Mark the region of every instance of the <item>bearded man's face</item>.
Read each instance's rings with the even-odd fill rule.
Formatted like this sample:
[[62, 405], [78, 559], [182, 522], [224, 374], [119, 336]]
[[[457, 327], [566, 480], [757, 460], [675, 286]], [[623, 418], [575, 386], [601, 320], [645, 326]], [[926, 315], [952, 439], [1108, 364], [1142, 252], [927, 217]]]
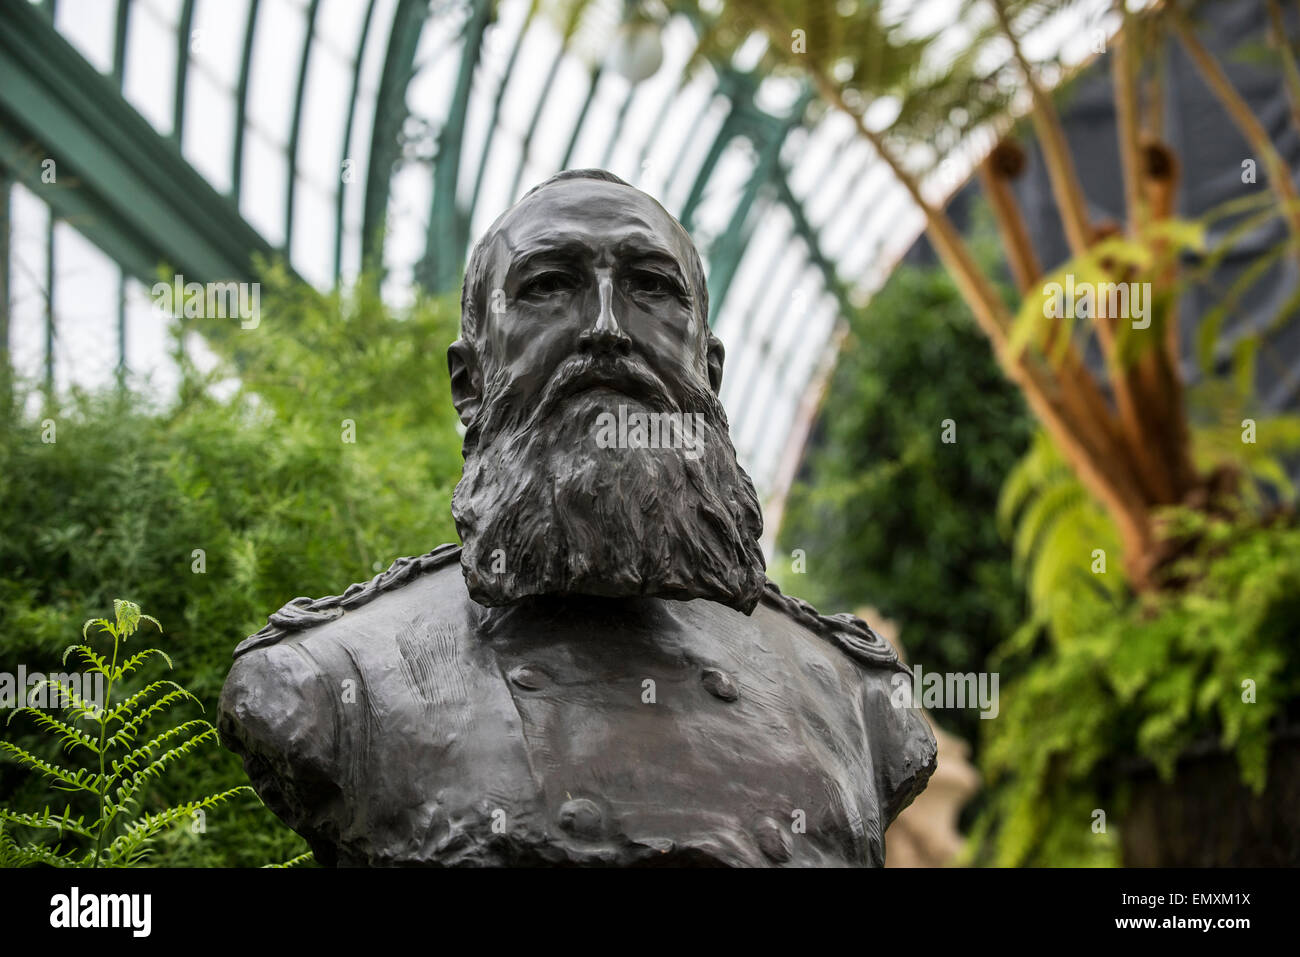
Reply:
[[718, 394], [723, 349], [708, 331], [694, 250], [683, 228], [651, 198], [629, 186], [588, 178], [557, 181], [525, 198], [495, 223], [472, 257], [463, 304], [475, 327], [449, 349], [454, 398], [466, 427], [464, 474], [453, 495], [453, 514], [463, 543], [462, 564], [471, 598], [489, 607], [540, 594], [708, 598], [749, 613], [762, 593], [761, 514], [751, 481], [738, 466]]

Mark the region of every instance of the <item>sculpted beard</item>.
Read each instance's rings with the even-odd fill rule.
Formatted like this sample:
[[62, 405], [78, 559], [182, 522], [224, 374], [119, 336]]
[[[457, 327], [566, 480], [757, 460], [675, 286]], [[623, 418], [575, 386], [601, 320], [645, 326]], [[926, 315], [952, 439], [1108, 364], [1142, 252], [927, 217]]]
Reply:
[[[685, 383], [676, 402], [659, 378], [637, 359], [579, 355], [559, 367], [536, 404], [527, 409], [510, 400], [503, 377], [486, 384], [481, 405], [464, 439], [465, 468], [452, 500], [452, 512], [463, 544], [462, 565], [470, 596], [481, 605], [496, 606], [539, 594], [648, 595], [677, 599], [707, 598], [749, 613], [759, 601], [765, 582], [764, 563], [758, 542], [762, 529], [761, 510], [751, 481], [737, 463], [722, 405], [712, 390]], [[703, 425], [690, 448], [601, 448], [597, 442], [597, 418], [603, 411], [617, 415], [620, 403], [629, 411], [703, 413]]]

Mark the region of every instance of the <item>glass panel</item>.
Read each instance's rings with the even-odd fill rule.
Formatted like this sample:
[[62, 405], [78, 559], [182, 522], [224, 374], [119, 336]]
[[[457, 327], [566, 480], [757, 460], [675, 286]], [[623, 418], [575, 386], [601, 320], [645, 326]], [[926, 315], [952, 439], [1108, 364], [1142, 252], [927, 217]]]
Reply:
[[44, 363], [46, 316], [46, 250], [49, 210], [45, 203], [20, 184], [12, 188], [10, 211], [10, 347], [11, 363], [16, 377], [33, 384], [39, 383], [44, 375]]
[[599, 78], [596, 93], [582, 119], [582, 125], [569, 165], [573, 168], [596, 167], [600, 165], [615, 128], [616, 116], [626, 97], [629, 86], [628, 81], [606, 70]]
[[182, 143], [184, 156], [219, 192], [226, 193], [232, 188], [231, 156], [235, 125], [235, 103], [230, 89], [219, 85], [204, 71], [192, 69], [188, 75], [186, 89], [186, 105]]
[[425, 252], [428, 220], [432, 197], [432, 181], [427, 166], [420, 164], [405, 164], [394, 176], [390, 195], [384, 253], [384, 261], [390, 272], [383, 288], [385, 298], [397, 304], [406, 305], [414, 300], [413, 266]]
[[255, 128], [246, 136], [244, 148], [243, 184], [240, 199], [240, 210], [245, 219], [273, 245], [283, 245], [285, 235], [284, 226], [285, 192], [287, 185], [286, 157], [282, 146], [272, 144]]
[[319, 40], [323, 42], [337, 55], [350, 61], [358, 55], [357, 48], [370, 0], [321, 0], [316, 20], [316, 30]]
[[98, 388], [111, 384], [118, 361], [118, 269], [115, 263], [89, 240], [65, 222], [56, 222], [54, 241], [56, 338], [55, 343], [55, 388], [62, 391], [73, 385], [88, 388]]
[[317, 43], [309, 62], [299, 137], [298, 154], [299, 173], [332, 194], [341, 182], [340, 158], [343, 152], [343, 137], [351, 91], [352, 71], [350, 64], [343, 62], [330, 50]]
[[[258, 11], [250, 73], [250, 93], [248, 107], [249, 122], [273, 141], [280, 144], [287, 143], [297, 89], [301, 52], [306, 30], [305, 19], [301, 11], [287, 0], [262, 0]], [[252, 181], [251, 169], [244, 179]]]
[[216, 83], [232, 91], [237, 87], [243, 48], [249, 0], [198, 0], [194, 13], [189, 47], [192, 66], [210, 74]]
[[178, 373], [170, 354], [172, 346], [169, 330], [170, 320], [160, 313], [151, 294], [151, 287], [129, 279], [126, 288], [126, 347], [127, 365], [132, 383], [141, 386], [158, 395], [169, 395], [174, 392], [178, 381]]
[[135, 0], [128, 23], [123, 92], [126, 98], [151, 124], [160, 134], [169, 135], [172, 131], [177, 49], [174, 29], [162, 21], [151, 3]]
[[[546, 173], [540, 179], [559, 169], [591, 84], [591, 75], [576, 57], [564, 56], [552, 85], [548, 101], [544, 104], [531, 146], [529, 160]], [[525, 192], [539, 181], [539, 176], [535, 173], [520, 180], [519, 193]], [[516, 197], [507, 197], [507, 203], [515, 201]]]
[[333, 286], [333, 254], [334, 212], [333, 195], [325, 193], [300, 178], [296, 183], [293, 238], [291, 253], [291, 263], [302, 277], [322, 289]]
[[115, 41], [116, 4], [102, 0], [60, 0], [55, 9], [55, 27], [83, 57], [102, 73], [112, 73]]

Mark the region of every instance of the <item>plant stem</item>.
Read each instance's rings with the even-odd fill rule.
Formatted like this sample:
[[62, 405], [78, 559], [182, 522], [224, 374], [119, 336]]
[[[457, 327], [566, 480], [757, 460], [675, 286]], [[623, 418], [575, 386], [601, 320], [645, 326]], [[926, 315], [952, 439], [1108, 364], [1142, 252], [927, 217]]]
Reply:
[[1124, 3], [1120, 0], [1117, 4], [1124, 25], [1112, 41], [1114, 48], [1111, 59], [1113, 97], [1115, 105], [1119, 151], [1124, 188], [1125, 207], [1129, 236], [1138, 236], [1147, 220], [1147, 212], [1141, 188], [1142, 158], [1140, 142], [1139, 103], [1136, 76], [1138, 65], [1138, 26]]
[[97, 869], [102, 855], [102, 848], [106, 829], [105, 812], [107, 793], [107, 780], [105, 776], [105, 749], [107, 734], [108, 709], [110, 705], [120, 641], [120, 637], [115, 626], [110, 629], [114, 639], [112, 663], [108, 672], [105, 699], [100, 710], [100, 719], [101, 731], [99, 743], [99, 811], [95, 852], [92, 867]]
[[1300, 132], [1300, 72], [1285, 27], [1285, 21], [1279, 0], [1268, 0], [1267, 7], [1270, 20], [1271, 30], [1281, 58], [1293, 125]]
[[1183, 46], [1207, 85], [1217, 98], [1250, 147], [1258, 153], [1267, 173], [1270, 187], [1274, 190], [1293, 235], [1300, 237], [1300, 197], [1291, 179], [1289, 169], [1273, 144], [1267, 132], [1244, 99], [1232, 84], [1222, 67], [1214, 56], [1200, 41], [1193, 27], [1179, 9], [1173, 7], [1171, 20]]
[[1002, 33], [1009, 42], [1032, 98], [1031, 121], [1036, 131], [1065, 234], [1073, 256], [1081, 256], [1092, 245], [1092, 232], [1088, 216], [1086, 200], [1060, 118], [1050, 94], [1042, 87], [1034, 66], [1023, 51], [1019, 37], [1014, 30], [1004, 0], [990, 0]]

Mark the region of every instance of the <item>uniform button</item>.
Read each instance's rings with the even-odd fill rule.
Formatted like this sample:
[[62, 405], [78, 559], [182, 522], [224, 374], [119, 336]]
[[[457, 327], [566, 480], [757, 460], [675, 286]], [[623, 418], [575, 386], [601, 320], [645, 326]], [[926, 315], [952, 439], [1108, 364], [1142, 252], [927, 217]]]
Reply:
[[702, 674], [702, 681], [707, 691], [719, 699], [726, 701], [735, 701], [739, 696], [739, 690], [733, 678], [725, 672], [717, 669], [710, 668], [704, 670]]
[[565, 831], [577, 837], [591, 839], [600, 838], [602, 831], [602, 814], [600, 808], [591, 800], [584, 798], [567, 800], [560, 808], [558, 817], [559, 825]]
[[774, 818], [766, 817], [759, 822], [756, 831], [757, 842], [763, 854], [775, 863], [786, 863], [792, 858], [792, 837]]
[[525, 690], [538, 690], [547, 686], [550, 682], [549, 676], [540, 669], [527, 665], [520, 665], [511, 670], [508, 674], [509, 680], [518, 687]]

